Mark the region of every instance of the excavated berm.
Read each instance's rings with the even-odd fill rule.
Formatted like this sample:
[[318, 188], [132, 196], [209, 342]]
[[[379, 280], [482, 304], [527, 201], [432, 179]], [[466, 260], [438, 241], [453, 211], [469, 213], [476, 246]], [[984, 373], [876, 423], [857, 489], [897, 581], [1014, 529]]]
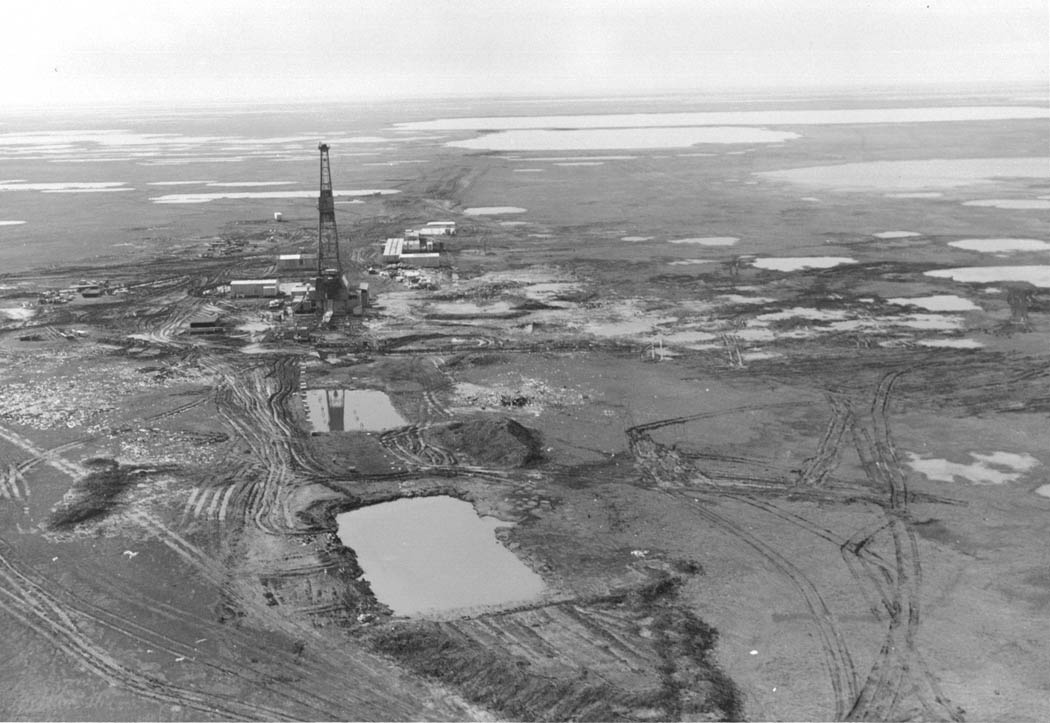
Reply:
[[425, 434], [427, 441], [441, 448], [454, 451], [458, 459], [480, 465], [506, 468], [529, 466], [543, 461], [543, 448], [541, 439], [538, 433], [509, 418], [496, 419], [486, 417], [475, 419], [435, 424], [426, 429]]

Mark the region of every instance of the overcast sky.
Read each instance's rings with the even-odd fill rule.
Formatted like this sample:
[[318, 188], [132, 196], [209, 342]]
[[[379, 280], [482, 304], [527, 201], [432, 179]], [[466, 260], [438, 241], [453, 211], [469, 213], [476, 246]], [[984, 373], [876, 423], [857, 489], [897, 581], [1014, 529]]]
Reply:
[[1050, 83], [1050, 4], [1045, 0], [577, 0], [35, 0], [0, 0], [0, 104], [213, 100], [385, 97], [462, 94], [616, 93], [661, 90], [722, 90], [734, 88], [948, 84]]

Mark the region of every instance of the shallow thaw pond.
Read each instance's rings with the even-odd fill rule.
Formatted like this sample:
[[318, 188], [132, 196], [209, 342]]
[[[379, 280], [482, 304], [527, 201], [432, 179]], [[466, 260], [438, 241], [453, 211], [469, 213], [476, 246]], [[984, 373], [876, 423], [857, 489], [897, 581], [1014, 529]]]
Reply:
[[372, 390], [314, 389], [305, 392], [308, 419], [314, 432], [365, 431], [382, 431], [404, 426], [408, 423], [393, 406], [388, 396], [384, 392]]
[[358, 561], [378, 600], [387, 605], [399, 616], [480, 606], [525, 602], [538, 598], [546, 589], [541, 577], [526, 566], [496, 539], [494, 529], [508, 524], [495, 518], [479, 516], [470, 503], [448, 496], [403, 499], [364, 507], [337, 516], [339, 539], [356, 552]]

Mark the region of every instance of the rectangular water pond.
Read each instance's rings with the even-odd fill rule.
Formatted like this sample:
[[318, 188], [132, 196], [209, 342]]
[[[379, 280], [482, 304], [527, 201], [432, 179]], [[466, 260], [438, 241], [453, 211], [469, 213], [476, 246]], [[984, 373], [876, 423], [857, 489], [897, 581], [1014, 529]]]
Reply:
[[470, 503], [448, 496], [435, 496], [397, 500], [361, 508], [337, 516], [339, 539], [356, 552], [358, 561], [378, 600], [391, 608], [395, 614], [407, 616], [466, 608], [528, 602], [538, 598], [546, 591], [543, 580], [497, 540], [493, 530], [507, 524], [495, 518], [479, 516]]
[[314, 432], [366, 431], [382, 431], [406, 426], [407, 422], [395, 409], [386, 393], [375, 390], [318, 389], [305, 390], [306, 412]]

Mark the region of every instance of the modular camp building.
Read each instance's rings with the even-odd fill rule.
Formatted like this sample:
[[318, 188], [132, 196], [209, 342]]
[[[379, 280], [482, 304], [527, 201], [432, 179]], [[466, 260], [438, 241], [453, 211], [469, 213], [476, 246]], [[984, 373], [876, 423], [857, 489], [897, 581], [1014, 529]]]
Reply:
[[424, 227], [416, 229], [405, 229], [403, 236], [406, 244], [417, 244], [421, 251], [423, 246], [434, 247], [439, 251], [443, 246], [443, 242], [434, 238], [448, 235], [443, 230]]
[[421, 236], [431, 236], [447, 236], [454, 235], [454, 228], [450, 229], [444, 226], [432, 226], [428, 224], [428, 225], [415, 230], [414, 232]]
[[293, 301], [298, 298], [302, 298], [310, 294], [312, 290], [312, 284], [303, 282], [286, 282], [279, 284], [278, 289], [279, 293], [290, 297]]
[[301, 272], [308, 273], [316, 270], [317, 264], [317, 259], [316, 255], [297, 253], [299, 254], [282, 254], [277, 257], [277, 270], [285, 272]]
[[382, 257], [383, 263], [398, 263], [403, 249], [404, 242], [404, 238], [388, 238], [385, 242]]
[[456, 235], [456, 223], [451, 221], [431, 221], [426, 223], [426, 227], [420, 231], [427, 231], [427, 235], [437, 232], [441, 235]]
[[276, 297], [278, 292], [278, 279], [266, 279], [264, 280], [232, 280], [229, 284], [231, 298], [250, 297]]
[[402, 253], [400, 256], [400, 261], [405, 264], [410, 266], [431, 268], [432, 267], [439, 267], [444, 265], [442, 254], [438, 252], [426, 252], [422, 253]]
[[421, 235], [421, 230], [406, 229], [403, 237], [402, 254], [407, 253], [436, 252], [444, 250], [444, 242], [425, 235]]
[[443, 244], [429, 239], [422, 239], [416, 238], [390, 238], [386, 240], [382, 258], [385, 263], [396, 263], [400, 262], [419, 267], [437, 267], [443, 265]]

